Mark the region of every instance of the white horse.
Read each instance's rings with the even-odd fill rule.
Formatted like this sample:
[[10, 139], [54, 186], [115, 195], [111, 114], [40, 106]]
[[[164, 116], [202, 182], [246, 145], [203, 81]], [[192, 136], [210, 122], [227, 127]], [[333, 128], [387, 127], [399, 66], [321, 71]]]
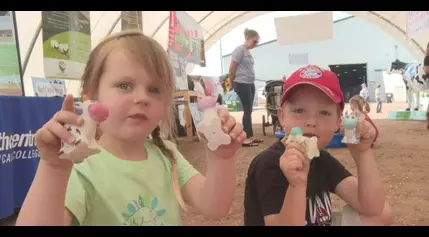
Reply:
[[[409, 111], [414, 104], [414, 111], [418, 111], [420, 104], [420, 97], [419, 93], [429, 91], [429, 81], [424, 72], [421, 63], [414, 62], [412, 63], [404, 63], [399, 60], [395, 60], [392, 64], [390, 72], [400, 72], [403, 78], [404, 83], [406, 88], [406, 94], [408, 106], [405, 111]], [[414, 102], [414, 95], [416, 99]]]

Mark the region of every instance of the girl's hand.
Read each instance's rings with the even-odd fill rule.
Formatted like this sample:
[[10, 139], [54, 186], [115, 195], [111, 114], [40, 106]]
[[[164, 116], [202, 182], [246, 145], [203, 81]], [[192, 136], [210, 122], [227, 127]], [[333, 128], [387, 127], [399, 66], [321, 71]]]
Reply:
[[[213, 152], [216, 157], [228, 159], [234, 157], [243, 142], [247, 137], [246, 133], [243, 131], [243, 127], [241, 123], [237, 123], [234, 117], [230, 115], [227, 108], [221, 107], [218, 110], [218, 114], [221, 121], [222, 130], [231, 137], [231, 143], [228, 145], [223, 145], [218, 147], [218, 149]], [[201, 138], [205, 136], [200, 133]]]
[[72, 162], [68, 160], [64, 160], [60, 159], [58, 154], [61, 147], [61, 140], [69, 144], [73, 144], [75, 140], [74, 136], [64, 128], [64, 124], [70, 124], [78, 126], [82, 125], [84, 122], [84, 120], [74, 112], [74, 104], [72, 95], [67, 95], [64, 100], [62, 106], [61, 110], [57, 112], [54, 116], [37, 131], [35, 135], [35, 142], [38, 149], [40, 153], [40, 158], [51, 165], [62, 168], [72, 168]]

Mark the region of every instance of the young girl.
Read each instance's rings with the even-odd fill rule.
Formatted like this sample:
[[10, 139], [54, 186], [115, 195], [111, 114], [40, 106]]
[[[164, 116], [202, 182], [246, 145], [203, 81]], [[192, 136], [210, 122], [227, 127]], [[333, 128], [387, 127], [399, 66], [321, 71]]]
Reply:
[[359, 95], [354, 95], [349, 101], [350, 108], [352, 111], [357, 110], [365, 115], [365, 120], [367, 121], [374, 127], [375, 131], [375, 137], [372, 146], [373, 147], [377, 139], [379, 133], [377, 128], [376, 126], [368, 115], [368, 114], [370, 111], [370, 107], [369, 103], [364, 100], [364, 98]]
[[[175, 89], [173, 71], [166, 53], [156, 41], [137, 32], [123, 32], [106, 38], [91, 52], [83, 77], [83, 94], [89, 98], [105, 104], [109, 110], [109, 118], [99, 125], [103, 133], [98, 141], [103, 151], [74, 166], [69, 160], [59, 160], [60, 139], [71, 144], [75, 138], [62, 127], [66, 123], [78, 125], [82, 124], [82, 119], [73, 112], [73, 103], [71, 95], [66, 97], [61, 110], [36, 133], [36, 143], [41, 155], [40, 163], [31, 187], [24, 202], [16, 225], [135, 225], [139, 226], [156, 225], [181, 225], [179, 206], [185, 209], [185, 202], [202, 214], [212, 218], [219, 218], [228, 214], [233, 199], [236, 186], [235, 161], [235, 154], [246, 137], [241, 125], [224, 109], [218, 110], [224, 131], [231, 135], [231, 145], [221, 147], [214, 152], [207, 151], [207, 169], [206, 178], [200, 174], [180, 153], [172, 143], [161, 138], [170, 134], [173, 129], [173, 118], [172, 109], [174, 105], [172, 94]], [[151, 134], [153, 139], [146, 139]]]

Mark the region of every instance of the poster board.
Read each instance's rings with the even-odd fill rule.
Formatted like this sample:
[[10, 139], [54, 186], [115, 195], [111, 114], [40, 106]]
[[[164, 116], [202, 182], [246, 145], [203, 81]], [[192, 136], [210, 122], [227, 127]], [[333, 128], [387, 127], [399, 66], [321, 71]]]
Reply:
[[429, 11], [408, 11], [407, 18], [407, 33], [408, 37], [413, 37], [423, 33], [429, 30]]
[[23, 92], [22, 77], [20, 69], [19, 51], [17, 42], [17, 38], [15, 34], [15, 22], [13, 18], [14, 16], [11, 11], [0, 11], [0, 95], [15, 96], [22, 96]]
[[66, 85], [64, 80], [60, 79], [52, 79], [36, 77], [32, 77], [33, 88], [35, 96], [38, 97], [55, 97], [53, 96], [65, 97], [67, 94], [67, 90]]
[[168, 50], [168, 55], [174, 71], [176, 81], [175, 86], [176, 84], [176, 91], [189, 90], [188, 81], [186, 71], [186, 66], [187, 62], [186, 58], [180, 55], [173, 51]]
[[297, 44], [310, 43], [320, 41], [324, 41], [333, 39], [333, 15], [332, 11], [323, 11], [321, 12], [313, 13], [294, 16], [290, 16], [275, 18], [275, 26], [276, 30], [277, 42], [281, 45], [292, 45]]
[[196, 64], [205, 67], [206, 63], [205, 58], [205, 53], [203, 32], [203, 28], [191, 17], [184, 11], [170, 11], [169, 20], [169, 31], [168, 50], [176, 53], [186, 58], [187, 62]]
[[59, 78], [80, 80], [83, 73], [91, 51], [91, 36], [90, 15], [90, 11], [42, 11], [42, 31], [44, 67], [45, 77], [50, 78]]

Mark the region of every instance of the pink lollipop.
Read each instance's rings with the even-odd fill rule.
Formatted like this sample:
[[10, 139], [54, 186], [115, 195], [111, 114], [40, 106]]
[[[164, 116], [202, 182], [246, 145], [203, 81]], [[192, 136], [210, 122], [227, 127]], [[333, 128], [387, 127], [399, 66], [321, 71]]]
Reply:
[[102, 122], [107, 119], [108, 115], [109, 117], [109, 112], [106, 106], [98, 102], [95, 103], [88, 106], [88, 112], [91, 118], [95, 121], [99, 123]]
[[215, 97], [209, 96], [205, 96], [200, 98], [199, 97], [198, 104], [198, 110], [203, 111], [207, 109], [212, 108], [216, 106], [217, 99]]

